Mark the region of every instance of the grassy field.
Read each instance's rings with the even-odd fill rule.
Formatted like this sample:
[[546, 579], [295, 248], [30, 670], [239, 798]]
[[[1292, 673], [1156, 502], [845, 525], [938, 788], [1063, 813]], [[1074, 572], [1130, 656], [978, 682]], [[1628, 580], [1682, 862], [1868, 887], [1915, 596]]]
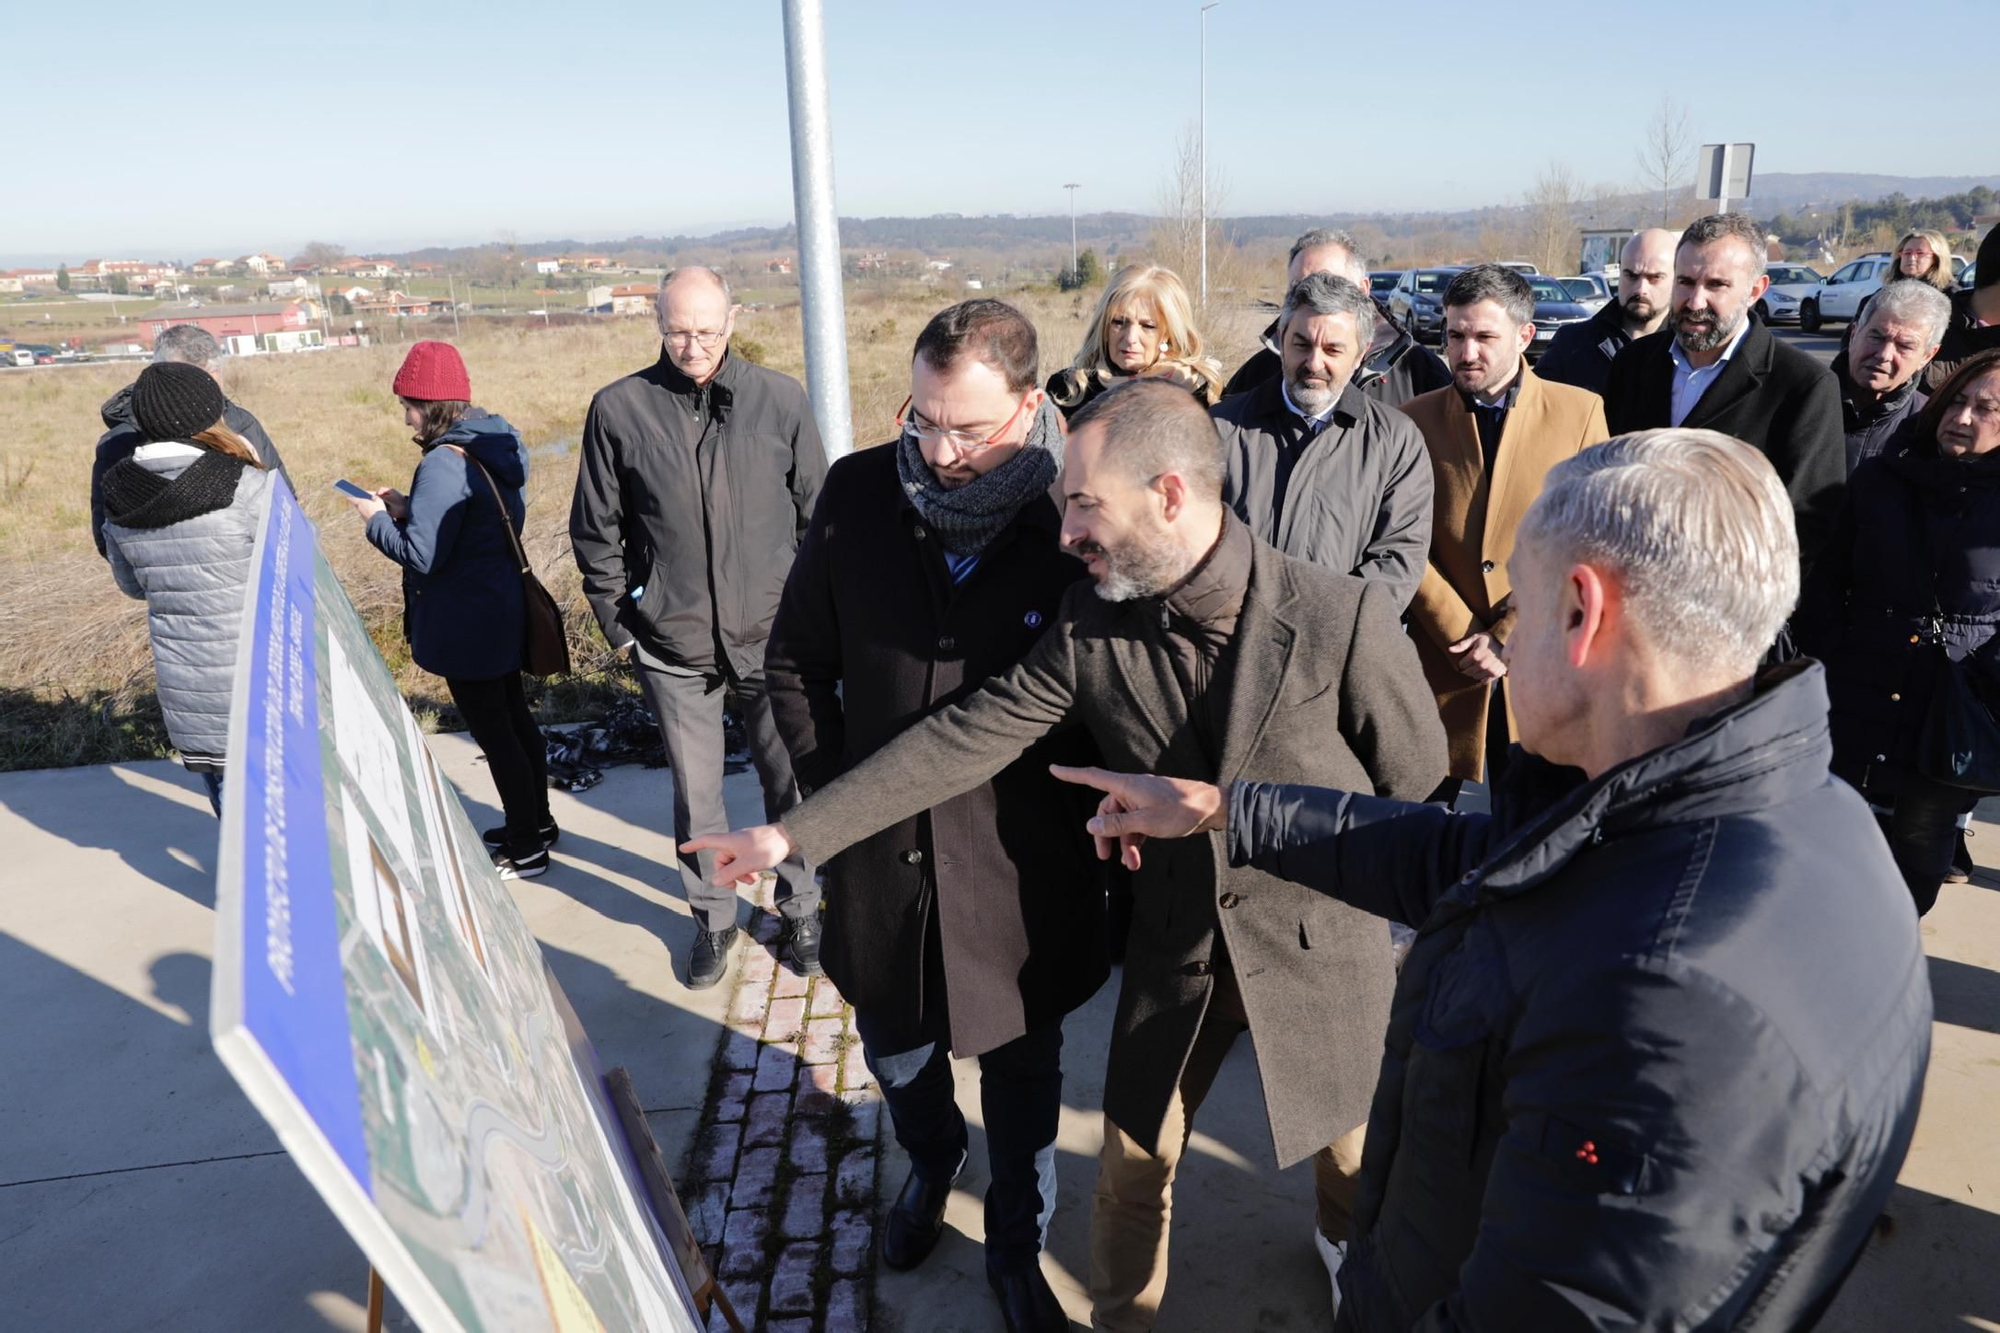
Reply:
[[[0, 417], [9, 427], [0, 458], [0, 727], [0, 771], [102, 762], [169, 754], [153, 693], [143, 605], [119, 594], [88, 532], [88, 477], [102, 402], [136, 375], [134, 365], [108, 364], [0, 373]], [[405, 488], [417, 458], [389, 386], [404, 349], [397, 345], [234, 360], [223, 373], [226, 392], [260, 418], [283, 453], [306, 510], [320, 527], [320, 543], [416, 709], [441, 727], [456, 726], [442, 683], [411, 664], [401, 639], [399, 571], [365, 542], [352, 511], [329, 489], [335, 477]], [[573, 446], [592, 392], [658, 356], [658, 340], [648, 319], [630, 318], [547, 328], [465, 319], [460, 341], [478, 402], [516, 424], [532, 451], [526, 546], [544, 581], [566, 605], [578, 674], [537, 696], [546, 722], [590, 715], [614, 691], [631, 689], [628, 671], [608, 655], [584, 603], [565, 532], [577, 460]], [[923, 324], [952, 295], [914, 289], [906, 293], [851, 293], [848, 311], [850, 371], [855, 439], [864, 446], [884, 441], [908, 385], [909, 347]], [[1095, 294], [1009, 293], [1034, 318], [1042, 335], [1044, 375], [1070, 360]], [[797, 309], [748, 311], [738, 323], [737, 346], [752, 358], [802, 378], [803, 352]], [[1218, 311], [1210, 337], [1227, 368], [1249, 353], [1266, 312]], [[438, 324], [409, 323], [408, 337], [450, 337], [449, 317]]]

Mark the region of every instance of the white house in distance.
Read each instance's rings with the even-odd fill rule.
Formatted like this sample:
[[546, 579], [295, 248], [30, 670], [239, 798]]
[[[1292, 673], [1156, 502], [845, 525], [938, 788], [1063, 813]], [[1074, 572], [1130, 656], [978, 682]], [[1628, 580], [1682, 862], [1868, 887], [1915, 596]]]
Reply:
[[266, 277], [274, 273], [282, 274], [288, 271], [286, 260], [266, 252], [246, 256], [237, 261], [239, 266], [247, 272]]
[[561, 262], [558, 258], [546, 257], [538, 257], [521, 261], [523, 268], [528, 269], [539, 275], [552, 275], [558, 273], [561, 268]]

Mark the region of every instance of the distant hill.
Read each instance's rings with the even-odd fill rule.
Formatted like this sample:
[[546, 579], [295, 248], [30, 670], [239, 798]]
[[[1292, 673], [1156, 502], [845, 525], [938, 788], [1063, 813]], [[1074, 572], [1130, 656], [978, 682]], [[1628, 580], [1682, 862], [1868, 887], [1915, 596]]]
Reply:
[[2000, 174], [1957, 176], [1912, 177], [1858, 173], [1771, 173], [1753, 173], [1751, 207], [1761, 214], [1810, 207], [1828, 207], [1850, 202], [1869, 202], [1900, 193], [1912, 199], [1952, 195], [1983, 186], [2000, 191]]

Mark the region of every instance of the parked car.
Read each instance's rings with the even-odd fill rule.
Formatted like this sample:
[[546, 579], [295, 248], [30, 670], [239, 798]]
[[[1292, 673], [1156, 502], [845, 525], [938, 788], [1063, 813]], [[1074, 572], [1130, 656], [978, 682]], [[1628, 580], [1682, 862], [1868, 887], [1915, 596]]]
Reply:
[[1756, 312], [1767, 325], [1800, 322], [1800, 302], [1815, 287], [1825, 282], [1825, 277], [1811, 267], [1797, 264], [1777, 263], [1768, 267], [1771, 286], [1757, 304]]
[[1467, 266], [1411, 268], [1402, 272], [1386, 300], [1391, 314], [1419, 342], [1435, 344], [1442, 341], [1443, 325], [1442, 303], [1444, 291], [1454, 277]]
[[1585, 274], [1557, 279], [1574, 301], [1593, 315], [1610, 302], [1613, 296], [1612, 288], [1601, 275]]
[[1495, 262], [1502, 267], [1510, 268], [1525, 275], [1539, 275], [1539, 269], [1533, 263], [1523, 260], [1503, 260]]
[[1379, 301], [1386, 301], [1402, 275], [1400, 269], [1386, 271], [1370, 271], [1369, 276], [1369, 289], [1372, 296]]
[[42, 344], [15, 344], [15, 365], [43, 365], [54, 364], [60, 357], [60, 351], [56, 347]]
[[1816, 332], [1826, 321], [1852, 321], [1866, 300], [1882, 287], [1895, 262], [1895, 256], [1883, 252], [1865, 255], [1845, 265], [1803, 297], [1800, 302], [1799, 319], [1801, 329], [1808, 333]]
[[24, 347], [16, 347], [5, 353], [6, 359], [5, 364], [17, 367], [32, 367], [35, 363], [35, 355], [31, 349]]
[[1958, 283], [1961, 288], [1969, 290], [1975, 285], [1976, 275], [1976, 262], [1967, 264], [1958, 276]]
[[1526, 354], [1531, 361], [1538, 359], [1561, 327], [1589, 319], [1591, 313], [1575, 300], [1561, 281], [1535, 273], [1527, 278], [1535, 297], [1534, 338]]

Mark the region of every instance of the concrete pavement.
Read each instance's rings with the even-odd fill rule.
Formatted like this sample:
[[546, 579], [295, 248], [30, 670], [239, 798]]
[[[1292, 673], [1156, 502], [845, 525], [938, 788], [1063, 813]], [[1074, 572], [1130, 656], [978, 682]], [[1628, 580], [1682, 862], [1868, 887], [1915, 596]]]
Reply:
[[[194, 781], [171, 763], [142, 764], [0, 775], [0, 977], [0, 1285], [9, 1296], [4, 1326], [28, 1329], [360, 1329], [366, 1265], [215, 1060], [206, 1040], [216, 825]], [[554, 871], [514, 892], [606, 1063], [630, 1067], [670, 1165], [685, 1167], [733, 986], [691, 994], [679, 982], [693, 925], [666, 885], [668, 775], [622, 767], [582, 796], [551, 793], [564, 832]], [[1825, 1326], [1839, 1333], [1910, 1329], [2000, 1329], [2000, 1003], [2000, 877], [1982, 875], [1973, 885], [1948, 887], [1925, 927], [1939, 1014], [1924, 1116], [1888, 1220]], [[1200, 1117], [1178, 1190], [1173, 1273], [1161, 1333], [1326, 1326], [1326, 1283], [1310, 1247], [1310, 1171], [1274, 1172], [1247, 1040], [1233, 1053]], [[948, 1236], [921, 1271], [876, 1278], [873, 1327], [907, 1333], [998, 1328], [981, 1267], [979, 1199], [985, 1180], [975, 1066], [959, 1066], [960, 1100], [973, 1127], [972, 1158], [948, 1209]], [[1067, 1024], [1065, 1101], [1047, 1269], [1074, 1319], [1087, 1323], [1087, 1223], [1114, 981]], [[490, 781], [466, 738], [441, 736], [432, 744], [480, 824], [494, 815]], [[1974, 854], [2000, 864], [2000, 804], [1983, 811]], [[757, 816], [755, 783], [743, 774], [727, 784], [734, 818]], [[907, 1166], [886, 1143], [879, 1178], [892, 1194]]]

